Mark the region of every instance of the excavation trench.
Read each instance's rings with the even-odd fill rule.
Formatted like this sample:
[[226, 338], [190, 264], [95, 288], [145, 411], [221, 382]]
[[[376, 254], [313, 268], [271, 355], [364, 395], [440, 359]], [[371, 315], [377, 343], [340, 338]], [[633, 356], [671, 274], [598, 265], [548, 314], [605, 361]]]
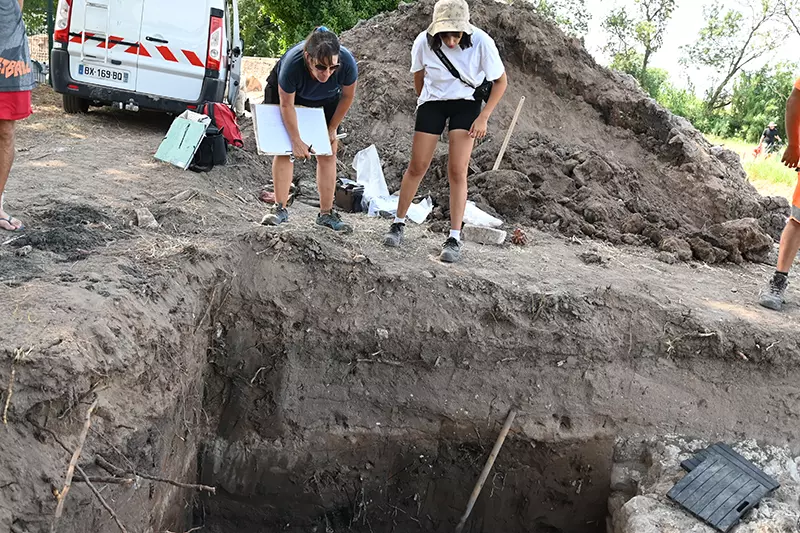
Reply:
[[[453, 531], [509, 409], [519, 395], [507, 387], [490, 390], [461, 381], [460, 373], [486, 373], [473, 367], [489, 360], [505, 379], [514, 379], [506, 366], [523, 353], [520, 338], [480, 334], [490, 320], [492, 328], [513, 326], [496, 305], [475, 314], [447, 316], [445, 309], [456, 301], [442, 301], [440, 291], [416, 293], [415, 281], [378, 274], [369, 263], [333, 261], [315, 242], [299, 236], [265, 237], [269, 246], [283, 250], [282, 267], [264, 258], [230, 285], [229, 304], [216, 314], [207, 362], [203, 408], [212, 423], [208, 438], [199, 445], [198, 482], [217, 486], [218, 494], [200, 499], [193, 521], [219, 533], [259, 531]], [[575, 433], [569, 413], [557, 409], [545, 423], [553, 438], [530, 436], [516, 429], [511, 433], [475, 507], [467, 531], [504, 532], [600, 532], [605, 528], [613, 445], [612, 435], [599, 429]], [[491, 300], [489, 287], [477, 287], [473, 295]], [[415, 291], [396, 301], [393, 295]]]
[[[759, 409], [774, 401], [766, 384], [777, 379], [772, 371], [744, 376], [726, 358], [740, 343], [722, 335], [701, 334], [703, 320], [607, 290], [558, 294], [523, 290], [486, 279], [455, 276], [448, 272], [374, 264], [306, 234], [252, 234], [236, 275], [224, 283], [225, 305], [212, 313], [211, 337], [206, 357], [202, 408], [209, 430], [198, 442], [197, 481], [217, 487], [217, 495], [198, 498], [190, 521], [213, 532], [278, 531], [453, 531], [508, 411], [514, 406], [520, 413], [472, 515], [467, 531], [599, 532], [605, 530], [615, 436], [636, 433], [753, 436], [786, 439], [786, 424], [738, 417], [739, 408]], [[739, 382], [736, 394], [720, 394], [719, 383]]]

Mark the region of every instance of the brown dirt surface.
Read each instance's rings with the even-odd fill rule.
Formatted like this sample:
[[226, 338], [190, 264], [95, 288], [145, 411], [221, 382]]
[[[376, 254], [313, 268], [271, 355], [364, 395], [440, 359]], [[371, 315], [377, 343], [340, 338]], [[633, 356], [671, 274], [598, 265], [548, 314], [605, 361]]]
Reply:
[[[758, 236], [778, 238], [788, 212], [785, 198], [762, 198], [749, 183], [735, 153], [713, 146], [685, 120], [670, 114], [640, 90], [633, 79], [600, 67], [579, 43], [539, 18], [524, 2], [511, 5], [487, 0], [472, 2], [473, 23], [493, 36], [506, 65], [511, 87], [489, 124], [491, 137], [474, 150], [470, 196], [483, 208], [502, 217], [510, 224], [525, 224], [571, 236], [587, 236], [617, 243], [659, 246], [664, 238], [697, 239], [709, 244], [694, 246], [696, 258], [707, 262], [765, 260], [769, 247], [720, 237], [710, 227], [742, 218]], [[377, 144], [391, 189], [397, 189], [407, 163], [416, 101], [411, 81], [409, 44], [429, 23], [432, 0], [403, 4], [398, 11], [376, 17], [343, 34], [343, 42], [357, 54], [360, 70], [360, 94], [347, 126], [354, 134], [348, 144]], [[424, 186], [444, 208], [437, 213], [439, 219], [447, 218], [446, 146], [443, 142]], [[520, 97], [527, 99], [500, 172], [490, 172]]]
[[[49, 530], [70, 457], [77, 446], [87, 407], [99, 399], [78, 464], [91, 476], [110, 475], [95, 464], [98, 454], [129, 470], [191, 483], [199, 480], [219, 487], [215, 497], [137, 477], [131, 485], [97, 484], [129, 532], [159, 533], [207, 526], [209, 531], [338, 531], [409, 530], [452, 531], [507, 409], [518, 407], [519, 416], [475, 514], [478, 530], [564, 532], [598, 530], [604, 513], [611, 439], [617, 435], [683, 433], [718, 439], [754, 438], [797, 447], [799, 304], [792, 287], [785, 313], [771, 313], [753, 303], [771, 268], [753, 263], [710, 265], [694, 260], [669, 264], [663, 259], [701, 253], [754, 259], [733, 240], [761, 248], [764, 214], [744, 208], [763, 203], [695, 134], [683, 134], [700, 148], [694, 165], [719, 169], [715, 178], [674, 166], [672, 156], [645, 149], [658, 138], [624, 129], [625, 113], [606, 124], [596, 103], [579, 103], [570, 141], [530, 110], [521, 132], [541, 128], [534, 138], [584, 144], [585, 186], [609, 216], [591, 223], [609, 236], [617, 219], [606, 195], [617, 171], [601, 182], [597, 169], [624, 167], [656, 190], [656, 170], [674, 209], [660, 210], [644, 192], [638, 198], [648, 209], [630, 211], [626, 226], [653, 236], [668, 212], [681, 219], [664, 251], [591, 239], [543, 225], [512, 200], [516, 192], [544, 194], [554, 171], [544, 164], [545, 144], [511, 149], [509, 162], [520, 161], [496, 176], [506, 192], [492, 196], [491, 175], [474, 176], [471, 182], [495, 209], [522, 209], [514, 219], [527, 235], [527, 246], [487, 247], [466, 243], [464, 263], [447, 266], [435, 260], [443, 237], [422, 226], [409, 226], [405, 248], [386, 251], [379, 242], [387, 221], [344, 215], [356, 227], [353, 236], [338, 236], [314, 226], [315, 209], [296, 201], [290, 223], [277, 230], [257, 225], [266, 208], [257, 198], [269, 179], [269, 162], [254, 154], [251, 126], [244, 124], [247, 148], [230, 152], [230, 164], [201, 175], [182, 171], [152, 159], [171, 122], [167, 116], [95, 110], [81, 116], [64, 115], [57, 96], [44, 87], [34, 92], [35, 115], [19, 125], [15, 163], [5, 205], [28, 226], [22, 234], [3, 234], [0, 243], [0, 298], [6, 311], [0, 325], [0, 409], [7, 407], [7, 421], [0, 433], [0, 532], [41, 533]], [[342, 160], [375, 141], [395, 185], [407, 157], [413, 98], [381, 92], [378, 62], [360, 53], [365, 79]], [[109, 533], [119, 530], [85, 484], [75, 481], [58, 528], [59, 533]], [[512, 74], [540, 92], [528, 101], [551, 114], [575, 101], [565, 80]], [[548, 40], [561, 39], [565, 60], [589, 62], [588, 56], [538, 21], [530, 28], [540, 72], [547, 72]], [[357, 37], [375, 24], [390, 22], [402, 36], [426, 17], [413, 6], [354, 29], [346, 38], [358, 50]], [[601, 101], [615, 90], [634, 95], [600, 70], [584, 73]], [[504, 21], [518, 11], [494, 3], [476, 11], [476, 22]], [[685, 191], [664, 176], [682, 177], [709, 213], [687, 210]], [[537, 161], [545, 173], [538, 187], [529, 188], [522, 161]], [[134, 211], [146, 206], [159, 221], [158, 230], [136, 227]], [[572, 206], [544, 200], [537, 208], [569, 218]], [[382, 66], [388, 78], [407, 83], [405, 67]], [[479, 148], [475, 162], [490, 158], [495, 138]], [[616, 136], [625, 142], [612, 151], [602, 144]], [[495, 126], [508, 116], [512, 97], [499, 112]], [[404, 58], [407, 44], [385, 44]]]

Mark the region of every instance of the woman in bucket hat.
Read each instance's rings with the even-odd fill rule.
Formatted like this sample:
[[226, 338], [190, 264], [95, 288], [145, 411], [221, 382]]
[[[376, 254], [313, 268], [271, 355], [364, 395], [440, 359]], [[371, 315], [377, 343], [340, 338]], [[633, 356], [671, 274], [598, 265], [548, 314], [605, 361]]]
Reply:
[[461, 253], [460, 235], [467, 199], [467, 172], [475, 140], [486, 136], [488, 121], [508, 86], [505, 69], [494, 41], [488, 34], [470, 23], [469, 7], [465, 0], [438, 0], [435, 5], [432, 24], [416, 38], [412, 50], [412, 69], [418, 102], [411, 160], [403, 178], [397, 215], [384, 239], [385, 246], [398, 247], [402, 243], [406, 214], [430, 165], [439, 139], [445, 128], [449, 123], [449, 144], [448, 175], [450, 186], [451, 232], [442, 249], [440, 260], [451, 263], [459, 260]]

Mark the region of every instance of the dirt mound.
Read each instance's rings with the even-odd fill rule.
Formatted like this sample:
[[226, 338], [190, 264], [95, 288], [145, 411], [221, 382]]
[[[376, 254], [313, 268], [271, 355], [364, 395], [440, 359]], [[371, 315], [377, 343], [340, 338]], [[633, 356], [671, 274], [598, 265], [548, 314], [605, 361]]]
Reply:
[[[488, 0], [472, 1], [473, 23], [494, 36], [508, 71], [511, 87], [489, 126], [494, 135], [476, 148], [473, 158], [470, 196], [484, 209], [498, 214], [510, 223], [536, 226], [571, 236], [584, 235], [618, 243], [660, 246], [667, 239], [678, 240], [680, 249], [691, 249], [696, 259], [713, 262], [751, 260], [764, 261], [771, 247], [765, 245], [767, 237], [778, 238], [789, 207], [784, 199], [761, 197], [749, 183], [736, 154], [712, 145], [686, 121], [666, 111], [641, 91], [634, 80], [599, 66], [576, 39], [569, 38], [523, 3], [511, 6]], [[359, 149], [374, 143], [380, 151], [390, 188], [397, 189], [409, 157], [416, 101], [410, 75], [410, 43], [429, 22], [433, 1], [424, 0], [365, 22], [343, 35], [343, 42], [355, 52], [361, 69], [360, 93], [347, 124], [349, 148]], [[443, 208], [435, 212], [439, 220], [448, 218], [446, 145], [442, 142], [425, 185]], [[500, 172], [490, 172], [516, 105], [523, 94], [528, 99]], [[742, 219], [739, 231], [705, 231], [711, 226]], [[744, 225], [750, 238], [740, 238]]]

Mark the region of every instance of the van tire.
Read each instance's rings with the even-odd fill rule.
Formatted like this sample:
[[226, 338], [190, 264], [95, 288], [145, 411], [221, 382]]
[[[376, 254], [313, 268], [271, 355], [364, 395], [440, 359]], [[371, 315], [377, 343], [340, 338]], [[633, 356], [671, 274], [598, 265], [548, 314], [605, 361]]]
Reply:
[[87, 100], [71, 94], [62, 94], [63, 108], [66, 113], [70, 114], [87, 113], [89, 109], [90, 102]]

